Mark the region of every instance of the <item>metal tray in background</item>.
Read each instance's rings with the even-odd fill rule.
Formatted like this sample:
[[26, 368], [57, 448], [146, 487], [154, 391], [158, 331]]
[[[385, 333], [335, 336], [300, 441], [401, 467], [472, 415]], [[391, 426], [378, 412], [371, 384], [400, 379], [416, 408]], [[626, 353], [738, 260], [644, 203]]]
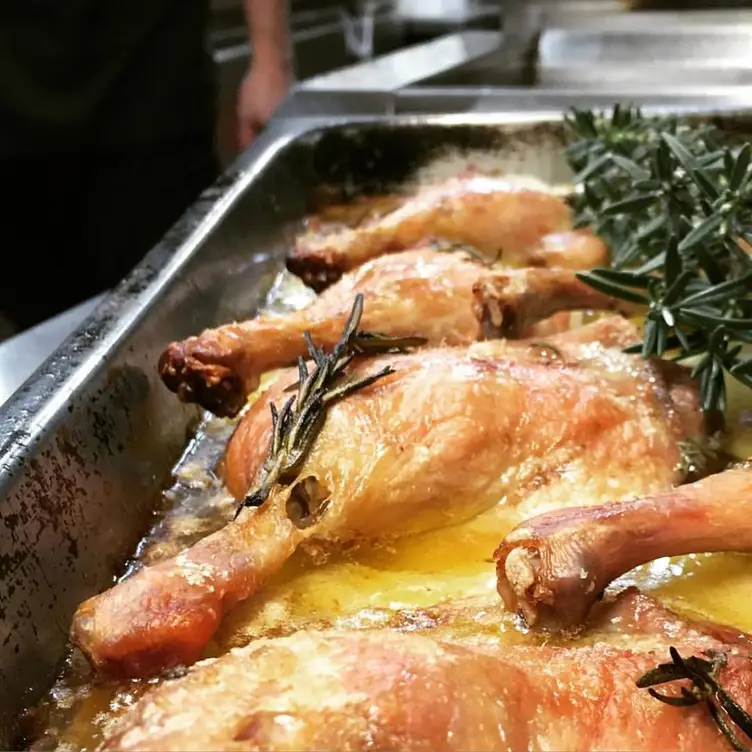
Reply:
[[[558, 182], [569, 178], [562, 151], [563, 133], [559, 113], [519, 114], [351, 120], [313, 119], [277, 123], [191, 209], [133, 273], [101, 305], [0, 411], [0, 747], [10, 747], [16, 715], [48, 689], [65, 655], [69, 622], [78, 603], [111, 584], [149, 524], [153, 506], [200, 415], [195, 407], [182, 405], [160, 382], [155, 365], [165, 344], [222, 322], [252, 315], [263, 303], [302, 217], [326, 194], [346, 198], [358, 193], [388, 190], [430, 168], [433, 177], [456, 173], [469, 159]], [[752, 123], [745, 117], [727, 116], [721, 125], [741, 133], [752, 133]]]
[[693, 28], [711, 27], [715, 28], [724, 27], [732, 30], [737, 26], [752, 23], [752, 8], [683, 10], [680, 14], [674, 10], [626, 11], [619, 2], [621, 12], [610, 9], [604, 10], [598, 6], [609, 6], [601, 0], [591, 1], [582, 5], [590, 6], [580, 12], [566, 12], [566, 4], [553, 7], [546, 14], [547, 28], [572, 28], [578, 30], [589, 30], [605, 32], [648, 33], [657, 29], [687, 30]]
[[582, 28], [574, 29], [546, 29], [540, 36], [536, 69], [536, 83], [543, 86], [588, 86], [600, 89], [610, 89], [627, 84], [657, 89], [690, 83], [695, 86], [720, 86], [748, 84], [752, 79], [752, 56], [749, 43], [752, 27], [748, 24], [733, 27], [723, 24], [713, 26], [688, 24], [681, 26], [654, 26], [651, 30]]
[[[544, 108], [566, 109], [573, 103], [582, 108], [599, 109], [608, 108], [618, 101], [646, 108], [659, 106], [687, 110], [704, 110], [721, 107], [725, 109], [752, 109], [752, 91], [743, 87], [685, 87], [653, 89], [630, 86], [618, 89], [618, 93], [587, 88], [536, 88], [481, 86], [425, 86], [421, 84], [398, 91], [389, 103], [390, 111], [395, 114], [490, 113], [534, 111]], [[362, 101], [357, 97], [347, 97], [343, 91], [329, 101], [343, 111], [348, 107], [357, 113]], [[289, 106], [295, 105], [300, 112], [310, 111], [311, 101], [304, 96], [292, 99]], [[372, 99], [362, 104], [377, 104]]]

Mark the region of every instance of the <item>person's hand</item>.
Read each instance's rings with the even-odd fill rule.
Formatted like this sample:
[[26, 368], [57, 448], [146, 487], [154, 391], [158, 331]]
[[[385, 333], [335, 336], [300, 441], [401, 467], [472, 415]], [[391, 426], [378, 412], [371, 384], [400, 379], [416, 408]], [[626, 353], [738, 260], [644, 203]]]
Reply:
[[260, 130], [268, 121], [282, 102], [291, 83], [291, 75], [287, 67], [281, 64], [268, 64], [254, 63], [240, 85], [237, 107], [239, 143], [241, 150], [248, 146]]

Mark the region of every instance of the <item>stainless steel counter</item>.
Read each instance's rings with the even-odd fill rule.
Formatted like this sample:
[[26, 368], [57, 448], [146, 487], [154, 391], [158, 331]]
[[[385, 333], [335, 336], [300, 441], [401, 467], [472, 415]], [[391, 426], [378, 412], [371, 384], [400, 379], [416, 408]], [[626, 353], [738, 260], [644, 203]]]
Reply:
[[748, 84], [752, 79], [752, 54], [750, 50], [752, 27], [749, 23], [732, 26], [727, 23], [662, 25], [657, 20], [651, 28], [634, 28], [621, 29], [604, 26], [589, 28], [549, 28], [541, 36], [538, 52], [537, 83], [549, 86], [584, 86], [606, 88], [640, 85], [653, 88], [676, 85], [690, 81], [695, 86], [732, 85]]
[[429, 42], [412, 46], [370, 61], [311, 78], [304, 82], [301, 88], [324, 95], [334, 91], [361, 92], [368, 91], [393, 92], [415, 83], [428, 80], [440, 74], [482, 64], [498, 51], [502, 42], [502, 36], [499, 32], [487, 31], [466, 31], [441, 37]]

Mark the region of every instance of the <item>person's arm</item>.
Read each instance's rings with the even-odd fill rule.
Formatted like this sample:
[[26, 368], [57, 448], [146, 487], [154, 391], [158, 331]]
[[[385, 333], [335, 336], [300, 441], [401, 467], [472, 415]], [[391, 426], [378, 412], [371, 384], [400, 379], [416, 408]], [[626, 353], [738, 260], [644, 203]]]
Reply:
[[252, 49], [252, 64], [240, 88], [238, 102], [239, 138], [241, 147], [247, 146], [261, 128], [266, 124], [282, 101], [293, 78], [293, 57], [288, 22], [288, 0], [244, 0], [244, 7]]

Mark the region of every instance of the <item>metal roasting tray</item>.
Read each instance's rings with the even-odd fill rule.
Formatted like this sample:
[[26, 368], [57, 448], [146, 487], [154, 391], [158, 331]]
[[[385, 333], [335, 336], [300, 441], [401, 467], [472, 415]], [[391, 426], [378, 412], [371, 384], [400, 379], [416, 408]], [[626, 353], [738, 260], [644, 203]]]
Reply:
[[[110, 585], [148, 526], [153, 506], [200, 417], [198, 408], [182, 405], [160, 382], [155, 365], [165, 344], [227, 321], [252, 315], [263, 303], [302, 217], [327, 193], [344, 197], [392, 188], [407, 181], [456, 173], [467, 161], [560, 182], [569, 178], [563, 157], [561, 111], [550, 112], [346, 119], [318, 118], [278, 121], [206, 192], [132, 274], [95, 310], [0, 411], [0, 748], [11, 747], [17, 715], [49, 688], [65, 655], [69, 622], [78, 603]], [[752, 117], [731, 111], [717, 120], [724, 127], [742, 134], [752, 132]]]
[[659, 22], [652, 30], [546, 29], [539, 39], [536, 81], [543, 86], [576, 86], [609, 90], [629, 83], [650, 88], [659, 88], [690, 82], [697, 86], [748, 85], [752, 77], [752, 60], [749, 47], [750, 25], [691, 25], [662, 27]]

